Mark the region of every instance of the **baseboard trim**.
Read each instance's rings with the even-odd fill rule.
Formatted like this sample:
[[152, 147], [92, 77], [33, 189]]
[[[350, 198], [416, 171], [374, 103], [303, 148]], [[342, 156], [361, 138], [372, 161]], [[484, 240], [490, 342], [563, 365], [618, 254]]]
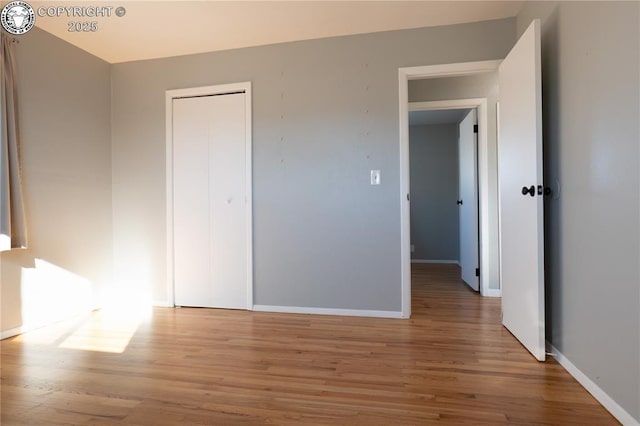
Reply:
[[626, 426], [639, 426], [640, 422], [637, 420], [623, 408], [602, 389], [586, 375], [555, 347], [547, 341], [547, 348], [559, 364], [571, 375], [602, 405], [619, 421]]
[[72, 319], [87, 315], [97, 310], [101, 309], [101, 307], [96, 307], [86, 311], [79, 312], [63, 318], [59, 318], [46, 323], [30, 325], [26, 326], [24, 325], [0, 332], [0, 340], [6, 339], [32, 331], [55, 324], [60, 322], [72, 320]]
[[402, 318], [402, 312], [398, 311], [385, 311], [369, 310], [347, 309], [320, 308], [312, 307], [279, 306], [270, 305], [254, 305], [252, 310], [259, 312], [290, 313], [301, 314], [324, 315], [347, 316], [369, 317], [386, 318]]
[[21, 327], [18, 327], [7, 330], [0, 332], [0, 340], [2, 340], [16, 336], [38, 328], [40, 328], [36, 326], [30, 327], [19, 326]]
[[411, 263], [424, 264], [454, 264], [459, 265], [459, 261], [457, 260], [445, 260], [419, 259], [411, 259]]
[[499, 289], [487, 289], [483, 294], [482, 292], [482, 296], [487, 297], [491, 297], [500, 298], [501, 296], [501, 290]]
[[152, 304], [153, 307], [169, 307], [171, 308], [175, 306], [171, 303], [167, 301], [153, 301]]

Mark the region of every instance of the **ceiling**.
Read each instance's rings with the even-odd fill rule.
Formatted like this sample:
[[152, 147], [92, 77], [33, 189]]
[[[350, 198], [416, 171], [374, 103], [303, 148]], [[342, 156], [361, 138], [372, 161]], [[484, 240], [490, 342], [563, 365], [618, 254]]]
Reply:
[[471, 109], [448, 109], [446, 110], [437, 110], [415, 111], [409, 111], [409, 125], [413, 126], [416, 125], [452, 124], [458, 124], [466, 115]]
[[[112, 6], [111, 16], [96, 18], [70, 18], [64, 12], [59, 16], [36, 16], [36, 26], [82, 49], [111, 63], [166, 57], [317, 38], [480, 21], [516, 16], [522, 6], [522, 1], [298, 1], [149, 1], [67, 1], [28, 1], [37, 11], [39, 7]], [[96, 32], [69, 32], [70, 21], [97, 21], [98, 27]], [[116, 7], [123, 7], [127, 10], [123, 17], [115, 16]], [[56, 9], [42, 9], [52, 12]]]

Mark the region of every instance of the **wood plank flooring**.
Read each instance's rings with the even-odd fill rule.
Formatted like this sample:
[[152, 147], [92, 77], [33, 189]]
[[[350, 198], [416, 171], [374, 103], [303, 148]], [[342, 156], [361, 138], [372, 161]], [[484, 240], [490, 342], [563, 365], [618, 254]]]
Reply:
[[1, 425], [29, 425], [110, 424], [145, 425], [339, 424], [346, 425], [500, 424], [599, 425], [617, 424], [614, 418], [553, 360], [539, 364], [500, 324], [500, 301], [477, 296], [460, 281], [456, 265], [415, 265], [413, 272], [413, 317], [408, 320], [278, 314], [224, 310], [155, 308], [149, 319], [128, 321], [98, 312], [82, 321], [67, 322], [1, 342]]

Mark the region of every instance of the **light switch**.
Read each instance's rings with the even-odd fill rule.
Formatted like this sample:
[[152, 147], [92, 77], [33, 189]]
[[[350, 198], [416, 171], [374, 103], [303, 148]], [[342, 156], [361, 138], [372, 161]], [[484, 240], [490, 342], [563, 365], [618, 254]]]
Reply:
[[380, 183], [380, 170], [371, 170], [371, 185], [379, 185]]

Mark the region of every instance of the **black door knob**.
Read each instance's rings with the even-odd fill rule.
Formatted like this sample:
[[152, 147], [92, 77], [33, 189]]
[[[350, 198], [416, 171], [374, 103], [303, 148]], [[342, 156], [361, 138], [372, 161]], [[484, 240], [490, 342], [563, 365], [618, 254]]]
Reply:
[[457, 205], [463, 205], [463, 200], [457, 200]]
[[532, 197], [536, 196], [535, 195], [535, 185], [534, 187], [533, 185], [528, 188], [526, 186], [522, 188], [522, 195], [526, 195], [525, 196], [528, 194]]

